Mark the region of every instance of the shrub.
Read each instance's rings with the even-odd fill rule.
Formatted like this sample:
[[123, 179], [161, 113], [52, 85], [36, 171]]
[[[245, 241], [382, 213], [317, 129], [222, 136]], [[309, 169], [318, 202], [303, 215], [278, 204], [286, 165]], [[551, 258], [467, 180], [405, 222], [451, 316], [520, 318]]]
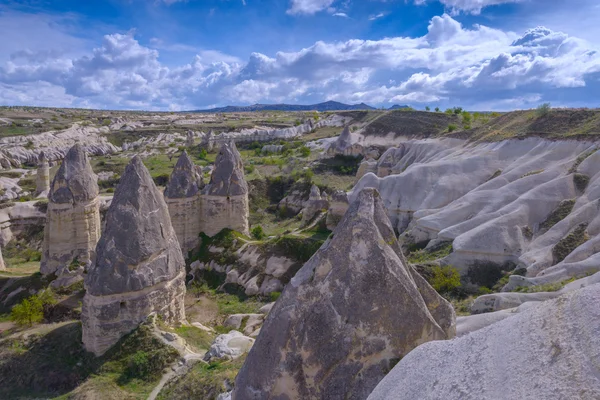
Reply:
[[432, 268], [432, 277], [430, 283], [433, 288], [440, 293], [447, 293], [461, 286], [460, 275], [457, 269], [451, 266], [436, 266]]
[[435, 112], [440, 112], [440, 108], [439, 107], [435, 107], [434, 111], [435, 109]]
[[246, 174], [250, 174], [254, 172], [255, 170], [255, 166], [250, 164], [246, 165], [245, 164], [244, 169]]
[[426, 106], [425, 109], [426, 111], [430, 111], [430, 107], [428, 106]]
[[445, 113], [449, 115], [451, 115], [453, 113], [453, 109], [449, 108], [445, 110]]
[[538, 117], [542, 117], [546, 115], [551, 111], [551, 107], [550, 103], [544, 103], [537, 107], [536, 112], [536, 113]]
[[157, 186], [166, 186], [166, 185], [168, 182], [169, 178], [169, 174], [164, 173], [153, 178], [154, 182], [156, 185]]
[[206, 149], [202, 148], [199, 152], [198, 154], [198, 158], [203, 160], [206, 159], [206, 158], [208, 154]]
[[463, 113], [463, 108], [461, 107], [455, 107], [453, 108], [453, 112], [455, 115], [459, 115]]
[[462, 121], [464, 125], [469, 125], [471, 122], [472, 121], [472, 117], [470, 113], [466, 111], [462, 112]]
[[56, 300], [52, 291], [50, 290], [45, 290], [24, 300], [20, 303], [14, 306], [11, 311], [11, 320], [21, 326], [30, 326], [43, 320], [45, 307], [55, 304]]
[[453, 124], [449, 124], [448, 127], [448, 132], [452, 132], [456, 130], [457, 128], [457, 126]]
[[279, 297], [280, 297], [282, 293], [280, 292], [271, 292], [270, 294], [270, 298], [271, 302], [273, 302], [277, 301]]
[[251, 233], [252, 237], [258, 240], [263, 240], [266, 236], [263, 230], [262, 226], [258, 225], [251, 230]]
[[300, 156], [302, 157], [306, 157], [310, 156], [311, 152], [311, 150], [310, 148], [306, 146], [302, 146], [299, 150]]

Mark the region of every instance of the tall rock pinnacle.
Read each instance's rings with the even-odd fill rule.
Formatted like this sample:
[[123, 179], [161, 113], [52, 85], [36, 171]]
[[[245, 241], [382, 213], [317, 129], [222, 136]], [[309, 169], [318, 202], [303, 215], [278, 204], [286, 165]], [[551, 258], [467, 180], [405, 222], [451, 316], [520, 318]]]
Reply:
[[43, 275], [54, 274], [61, 275], [91, 260], [100, 234], [101, 225], [100, 221], [97, 178], [92, 169], [85, 151], [80, 145], [76, 144], [67, 153], [52, 183], [48, 196], [49, 200], [44, 237], [44, 246], [40, 269]]
[[249, 214], [248, 193], [248, 187], [245, 180], [242, 159], [233, 141], [222, 145], [216, 159], [210, 182], [202, 191], [202, 229], [207, 235], [212, 236], [218, 233], [225, 228], [232, 229], [247, 234], [249, 233], [248, 218]]
[[164, 192], [165, 200], [167, 204], [171, 221], [184, 255], [198, 244], [199, 240], [199, 233], [202, 232], [201, 226], [200, 191], [203, 185], [202, 175], [184, 150], [179, 158]]
[[36, 189], [35, 196], [42, 196], [46, 197], [48, 194], [50, 189], [50, 185], [49, 176], [50, 176], [49, 169], [49, 164], [44, 152], [40, 152], [39, 161], [36, 176]]
[[171, 223], [166, 203], [140, 158], [136, 155], [126, 167], [106, 216], [106, 228], [98, 244], [96, 261], [85, 279], [86, 293], [83, 304], [83, 341], [87, 350], [100, 356], [123, 336], [138, 326], [150, 313], [155, 312], [167, 323], [174, 324], [184, 321], [185, 265], [176, 235]]
[[233, 396], [233, 400], [294, 398], [313, 399], [365, 399], [396, 362], [417, 346], [427, 341], [447, 339], [455, 336], [455, 315], [451, 305], [437, 294], [405, 261], [378, 192], [373, 189], [364, 189], [335, 230], [333, 235], [302, 268], [290, 282], [268, 316], [254, 345], [237, 377]]

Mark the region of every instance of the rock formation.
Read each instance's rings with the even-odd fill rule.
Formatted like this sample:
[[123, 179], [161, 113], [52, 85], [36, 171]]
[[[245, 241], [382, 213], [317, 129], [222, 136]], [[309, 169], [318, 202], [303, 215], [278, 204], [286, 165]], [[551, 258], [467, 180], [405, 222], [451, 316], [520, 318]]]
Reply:
[[600, 284], [596, 284], [547, 302], [528, 308], [501, 321], [452, 341], [426, 343], [415, 349], [399, 362], [396, 366], [380, 383], [368, 399], [374, 400], [427, 399], [467, 400], [484, 399], [600, 399], [600, 334], [600, 307]]
[[171, 221], [184, 255], [198, 244], [199, 240], [199, 234], [202, 230], [201, 225], [201, 209], [200, 190], [203, 185], [202, 175], [198, 168], [184, 151], [179, 158], [164, 192], [164, 196], [167, 204]]
[[326, 223], [327, 229], [333, 231], [338, 224], [341, 220], [346, 212], [349, 206], [347, 193], [341, 190], [335, 190], [332, 194], [329, 200], [329, 208], [327, 214]]
[[36, 189], [35, 196], [42, 196], [46, 197], [48, 195], [50, 188], [50, 179], [49, 164], [44, 152], [41, 152], [40, 155], [39, 160], [36, 177]]
[[138, 326], [149, 314], [156, 312], [168, 325], [185, 321], [184, 305], [185, 287], [185, 264], [176, 235], [171, 223], [166, 203], [140, 158], [136, 155], [126, 168], [106, 216], [106, 228], [98, 244], [96, 261], [85, 278], [86, 293], [83, 303], [82, 321], [83, 327], [83, 342], [86, 349], [97, 355], [103, 354], [123, 336]]
[[78, 268], [92, 259], [101, 231], [99, 208], [97, 177], [93, 172], [86, 153], [81, 145], [76, 144], [67, 153], [53, 180], [48, 197], [49, 201], [46, 217], [46, 224], [44, 232], [44, 242], [40, 270], [45, 275], [52, 274], [61, 275]]
[[0, 271], [4, 271], [6, 270], [6, 266], [2, 255], [2, 251], [0, 247]]
[[321, 197], [321, 194], [319, 189], [316, 185], [312, 185], [308, 201], [304, 202], [304, 208], [302, 211], [302, 224], [305, 225], [309, 223], [319, 212], [325, 212], [329, 207], [329, 202], [325, 199]]
[[249, 234], [248, 218], [249, 214], [248, 187], [245, 180], [242, 159], [233, 141], [222, 145], [215, 161], [215, 165], [210, 182], [202, 191], [201, 201], [202, 225], [205, 234], [212, 236], [227, 228], [244, 233]]
[[377, 191], [368, 188], [360, 194], [336, 229], [333, 236], [298, 272], [285, 289], [267, 317], [256, 341], [237, 377], [233, 396], [233, 400], [266, 399], [365, 399], [396, 361], [417, 346], [427, 341], [448, 339], [455, 335], [455, 315], [451, 305], [438, 295], [405, 261]]

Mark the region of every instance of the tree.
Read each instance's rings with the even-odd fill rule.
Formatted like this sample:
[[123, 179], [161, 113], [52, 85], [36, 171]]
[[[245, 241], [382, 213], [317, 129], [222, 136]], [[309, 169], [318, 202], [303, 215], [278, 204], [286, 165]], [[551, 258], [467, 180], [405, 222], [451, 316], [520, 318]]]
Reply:
[[540, 117], [547, 115], [551, 110], [551, 106], [550, 103], [544, 103], [537, 107], [536, 112], [539, 118]]
[[258, 225], [251, 230], [251, 234], [256, 240], [260, 240], [264, 239], [266, 235], [265, 234], [263, 230], [262, 226]]
[[435, 107], [435, 112], [440, 112], [440, 108], [439, 107]]
[[21, 326], [26, 325], [30, 326], [43, 320], [44, 316], [44, 307], [56, 304], [56, 300], [52, 291], [50, 290], [45, 290], [24, 300], [20, 303], [14, 306], [11, 311], [11, 320]]
[[426, 111], [430, 111], [430, 107], [428, 106], [426, 106], [425, 109]]

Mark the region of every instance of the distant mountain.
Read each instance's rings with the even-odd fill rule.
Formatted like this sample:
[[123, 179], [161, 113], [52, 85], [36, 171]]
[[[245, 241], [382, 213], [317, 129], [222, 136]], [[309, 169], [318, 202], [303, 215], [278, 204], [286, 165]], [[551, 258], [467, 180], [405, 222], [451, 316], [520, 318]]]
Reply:
[[328, 101], [322, 103], [311, 105], [272, 104], [256, 104], [248, 106], [229, 106], [204, 110], [195, 110], [191, 112], [219, 113], [236, 112], [270, 111], [335, 111], [358, 110], [374, 110], [375, 108], [363, 103], [350, 105], [334, 101]]
[[398, 105], [396, 104], [388, 108], [388, 110], [393, 110], [400, 109], [411, 108], [407, 105]]

